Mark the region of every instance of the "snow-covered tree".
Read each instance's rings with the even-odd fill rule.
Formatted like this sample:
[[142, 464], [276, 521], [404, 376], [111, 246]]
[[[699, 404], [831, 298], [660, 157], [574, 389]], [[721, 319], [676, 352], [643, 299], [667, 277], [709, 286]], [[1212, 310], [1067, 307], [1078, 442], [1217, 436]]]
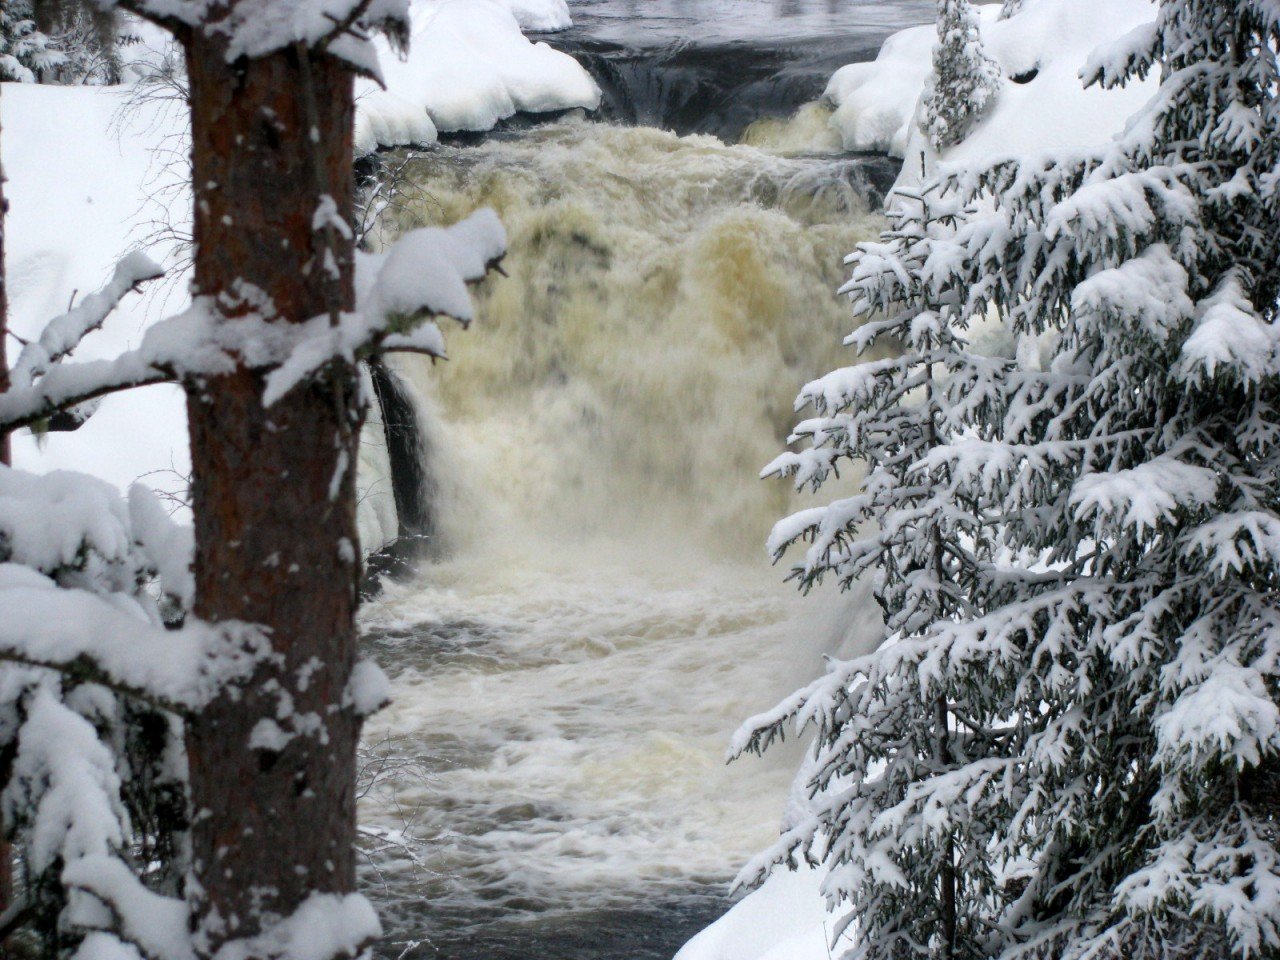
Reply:
[[934, 147], [940, 150], [958, 143], [986, 113], [999, 93], [1002, 75], [999, 66], [984, 52], [976, 16], [968, 0], [938, 0], [937, 21], [938, 38], [933, 51], [933, 71], [923, 98], [921, 124]]
[[123, 68], [121, 48], [130, 38], [120, 34], [117, 10], [99, 5], [89, 0], [39, 0], [36, 10], [38, 27], [51, 41], [60, 58], [58, 63], [36, 73], [40, 82], [66, 84], [114, 84], [120, 82]]
[[[505, 253], [505, 233], [493, 213], [484, 210], [447, 229], [412, 230], [381, 255], [356, 257], [353, 224], [353, 75], [377, 73], [372, 33], [406, 41], [408, 0], [273, 0], [228, 4], [163, 0], [102, 1], [168, 28], [183, 46], [190, 87], [195, 252], [192, 304], [182, 313], [149, 327], [133, 350], [99, 361], [78, 361], [74, 354], [134, 286], [156, 272], [144, 256], [127, 256], [109, 283], [24, 345], [0, 400], [0, 435], [118, 390], [176, 380], [187, 392], [194, 526], [189, 613], [176, 630], [144, 620], [128, 598], [57, 582], [28, 563], [0, 573], [0, 659], [98, 686], [181, 721], [186, 830], [182, 845], [187, 880], [181, 896], [141, 884], [139, 864], [126, 861], [122, 811], [106, 816], [118, 789], [127, 814], [129, 792], [112, 780], [110, 753], [95, 750], [86, 734], [72, 777], [106, 799], [82, 818], [71, 791], [57, 792], [61, 817], [30, 822], [62, 824], [76, 861], [53, 845], [41, 869], [70, 892], [57, 926], [80, 937], [79, 960], [343, 960], [361, 955], [381, 929], [371, 905], [356, 893], [356, 746], [363, 719], [386, 700], [385, 676], [358, 656], [355, 618], [360, 571], [355, 488], [358, 435], [368, 400], [358, 363], [393, 350], [442, 356], [445, 345], [436, 318], [472, 319], [468, 285], [481, 281]], [[36, 793], [24, 791], [9, 815], [19, 832]], [[61, 775], [34, 762], [24, 783], [51, 783]], [[61, 546], [80, 544], [59, 522], [46, 531]], [[133, 516], [133, 538], [148, 543]], [[63, 685], [51, 702], [67, 703]]]
[[1026, 7], [1027, 0], [1003, 0], [1000, 15], [1000, 19], [1009, 19], [1022, 11]]
[[[809, 821], [795, 824], [775, 859], [802, 845], [831, 868], [827, 894], [849, 904], [860, 956], [891, 957], [929, 946], [881, 935], [875, 889], [903, 891], [905, 915], [933, 916], [937, 898], [897, 859], [957, 828], [987, 839], [978, 895], [958, 901], [970, 929], [986, 933], [974, 956], [1064, 958], [1266, 957], [1280, 954], [1280, 600], [1280, 328], [1276, 316], [1280, 281], [1280, 109], [1276, 101], [1280, 11], [1263, 1], [1162, 0], [1157, 21], [1096, 56], [1085, 78], [1109, 86], [1159, 70], [1161, 90], [1116, 143], [1098, 151], [954, 171], [935, 187], [958, 211], [949, 234], [914, 254], [911, 234], [893, 233], [855, 255], [853, 290], [901, 331], [933, 323], [934, 305], [952, 303], [949, 323], [962, 330], [995, 312], [1017, 337], [1016, 356], [992, 359], [986, 390], [971, 390], [933, 449], [915, 452], [914, 473], [939, 488], [968, 552], [989, 566], [953, 583], [960, 615], [940, 618], [858, 662], [832, 665], [828, 676], [743, 731], [740, 747], [763, 747], [791, 717], [818, 728]], [[867, 742], [895, 743], [906, 756], [923, 757], [923, 711], [880, 714], [881, 726], [866, 730], [863, 715], [908, 700], [902, 691], [946, 693], [955, 762], [951, 766], [897, 765]], [[809, 431], [818, 445], [802, 462], [827, 462], [846, 450], [876, 467], [881, 448], [848, 443], [879, 397], [834, 393], [839, 424]], [[855, 520], [900, 525], [892, 503], [867, 516], [838, 504], [780, 527], [780, 542], [814, 525], [830, 544], [855, 543]], [[910, 774], [897, 802], [866, 806], [877, 784], [898, 769]], [[853, 554], [842, 548], [806, 559], [834, 572], [848, 569]], [[887, 558], [876, 565], [886, 585], [898, 575]]]
[[51, 37], [37, 27], [32, 0], [7, 0], [0, 8], [0, 80], [14, 80], [22, 82], [35, 82], [40, 75], [55, 68], [66, 59]]
[[[63, 956], [103, 924], [74, 877], [83, 872], [113, 872], [117, 896], [133, 896], [152, 903], [182, 894], [180, 882], [188, 866], [181, 841], [187, 821], [180, 718], [132, 690], [115, 684], [88, 663], [49, 670], [40, 666], [40, 657], [13, 657], [0, 671], [0, 755], [6, 756], [0, 814], [22, 870], [7, 915], [36, 938], [42, 956]], [[175, 525], [146, 488], [135, 487], [126, 502], [108, 483], [70, 472], [35, 476], [0, 465], [0, 593], [14, 622], [6, 630], [32, 629], [26, 618], [40, 610], [46, 616], [109, 618], [117, 630], [164, 636], [164, 610], [177, 617], [190, 599], [191, 531]]]
[[[963, 811], [943, 808], [920, 784], [945, 785], [958, 769], [987, 758], [991, 734], [971, 724], [991, 711], [988, 689], [932, 673], [930, 634], [943, 623], [968, 621], [974, 595], [988, 591], [995, 574], [983, 511], [986, 493], [983, 482], [930, 458], [959, 427], [1000, 409], [1004, 363], [972, 353], [959, 326], [966, 293], [946, 259], [959, 253], [953, 242], [955, 207], [930, 191], [900, 196], [890, 232], [860, 250], [853, 280], [846, 288], [862, 313], [879, 315], [847, 340], [861, 352], [891, 342], [901, 353], [840, 370], [806, 386], [799, 401], [817, 414], [800, 424], [791, 440], [808, 442], [808, 449], [783, 455], [765, 470], [816, 490], [838, 473], [841, 462], [866, 468], [857, 494], [796, 515], [776, 527], [769, 548], [777, 560], [798, 540], [810, 543], [796, 575], [806, 587], [831, 575], [845, 585], [874, 574], [889, 647], [879, 655], [839, 666], [770, 715], [753, 720], [737, 749], [762, 750], [792, 718], [817, 725], [819, 736], [811, 783], [822, 793], [809, 814], [788, 827], [779, 844], [744, 876], [748, 881], [765, 876], [774, 862], [804, 855], [833, 867], [828, 895], [858, 906], [853, 957], [979, 956], [990, 932], [977, 922], [998, 880], [987, 852], [995, 817], [985, 796]], [[932, 282], [899, 282], [928, 271]]]

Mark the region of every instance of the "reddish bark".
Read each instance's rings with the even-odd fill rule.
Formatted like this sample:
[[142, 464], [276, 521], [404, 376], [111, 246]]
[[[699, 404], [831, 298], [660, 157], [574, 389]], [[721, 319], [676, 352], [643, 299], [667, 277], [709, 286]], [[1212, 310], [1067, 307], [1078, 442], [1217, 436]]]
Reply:
[[[360, 719], [340, 703], [356, 657], [357, 553], [354, 483], [358, 413], [355, 369], [345, 365], [264, 410], [262, 374], [248, 370], [187, 384], [196, 531], [197, 616], [210, 622], [238, 620], [267, 626], [279, 662], [262, 666], [252, 685], [224, 696], [188, 724], [190, 785], [195, 821], [192, 837], [198, 950], [209, 957], [226, 941], [258, 933], [265, 914], [288, 915], [312, 892], [346, 893], [354, 889], [355, 753]], [[353, 108], [351, 71], [327, 56], [290, 50], [253, 61], [227, 62], [220, 41], [197, 35], [186, 39], [191, 89], [195, 215], [195, 293], [220, 298], [225, 317], [250, 312], [246, 284], [269, 297], [281, 323], [294, 323], [353, 307], [352, 244], [341, 236], [312, 232], [319, 195], [328, 194], [348, 220], [352, 205]], [[294, 733], [291, 720], [316, 724], [278, 749], [251, 748], [250, 737], [261, 722]], [[327, 244], [338, 268], [335, 276], [322, 269]]]

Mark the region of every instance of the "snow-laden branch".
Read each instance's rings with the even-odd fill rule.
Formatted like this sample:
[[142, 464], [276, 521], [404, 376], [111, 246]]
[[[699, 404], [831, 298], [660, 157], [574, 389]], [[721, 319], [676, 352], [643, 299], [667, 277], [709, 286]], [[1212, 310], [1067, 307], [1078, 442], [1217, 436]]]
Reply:
[[0, 395], [0, 431], [7, 432], [38, 423], [59, 412], [108, 395], [130, 389], [173, 381], [174, 377], [172, 370], [151, 364], [136, 352], [129, 352], [112, 361], [96, 361], [57, 367], [51, 370], [32, 387], [14, 389]]
[[493, 210], [482, 209], [451, 227], [415, 229], [397, 240], [384, 254], [362, 255], [357, 259], [357, 311], [342, 315], [335, 326], [325, 316], [298, 326], [296, 338], [278, 367], [268, 375], [263, 403], [271, 405], [336, 359], [350, 362], [387, 352], [414, 352], [445, 359], [444, 338], [433, 319], [447, 316], [466, 326], [475, 317], [469, 287], [484, 280], [492, 270], [499, 269], [508, 244], [504, 228]]
[[154, 626], [121, 599], [77, 589], [64, 589], [29, 568], [13, 564], [0, 564], [0, 608], [7, 612], [0, 620], [0, 660], [50, 669], [104, 686], [172, 713], [187, 714], [202, 707], [228, 684], [248, 678], [271, 649], [259, 628], [235, 622], [216, 624], [193, 622], [176, 631]]
[[[0, 432], [32, 425], [60, 411], [126, 389], [164, 382], [230, 374], [239, 368], [265, 371], [264, 403], [269, 406], [337, 360], [352, 363], [387, 351], [414, 352], [444, 359], [446, 345], [434, 319], [447, 316], [466, 326], [475, 316], [468, 287], [483, 281], [506, 254], [506, 233], [495, 213], [485, 209], [450, 227], [412, 230], [382, 254], [360, 256], [356, 311], [338, 315], [336, 323], [327, 315], [292, 324], [277, 314], [267, 295], [244, 283], [224, 297], [198, 297], [186, 311], [148, 328], [139, 347], [110, 360], [75, 363], [64, 362], [84, 336], [99, 328], [124, 295], [160, 270], [137, 253], [122, 260], [111, 283], [71, 312], [52, 321], [37, 342], [29, 345], [19, 358], [12, 388], [0, 396]], [[241, 313], [228, 317], [228, 303]]]
[[73, 352], [87, 335], [99, 329], [128, 293], [137, 291], [143, 283], [162, 277], [165, 271], [140, 252], [134, 252], [122, 259], [116, 267], [111, 281], [101, 290], [84, 298], [79, 305], [49, 322], [37, 340], [26, 345], [17, 358], [10, 373], [12, 383], [19, 388], [31, 386], [36, 378], [43, 376], [50, 368]]
[[100, 7], [123, 9], [178, 34], [196, 31], [225, 40], [228, 63], [242, 58], [259, 59], [299, 45], [343, 60], [358, 72], [380, 79], [376, 50], [370, 34], [384, 33], [394, 45], [403, 47], [407, 43], [409, 26], [409, 0], [237, 0], [234, 4], [209, 0], [100, 0]]
[[114, 930], [92, 933], [85, 944], [97, 939], [101, 952], [92, 954], [109, 957], [128, 956], [127, 948], [132, 947], [147, 960], [195, 960], [196, 954], [188, 929], [189, 909], [185, 901], [159, 894], [146, 888], [119, 857], [97, 854], [76, 859], [64, 869], [62, 879], [67, 886], [101, 903], [112, 915]]

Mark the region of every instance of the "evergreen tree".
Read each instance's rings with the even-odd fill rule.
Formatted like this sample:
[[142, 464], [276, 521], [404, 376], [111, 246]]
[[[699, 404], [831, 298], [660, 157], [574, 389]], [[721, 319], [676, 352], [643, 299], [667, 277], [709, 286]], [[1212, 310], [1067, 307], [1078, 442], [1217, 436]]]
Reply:
[[32, 0], [7, 0], [0, 7], [0, 80], [13, 80], [23, 82], [35, 82], [41, 74], [57, 67], [65, 58], [48, 35], [37, 28]]
[[[909, 952], [878, 920], [887, 891], [899, 891], [904, 915], [929, 917], [936, 912], [935, 866], [901, 854], [949, 829], [986, 840], [986, 872], [960, 901], [960, 928], [986, 932], [975, 956], [1064, 958], [1266, 957], [1280, 955], [1280, 840], [1275, 812], [1280, 789], [1280, 436], [1277, 296], [1280, 291], [1280, 110], [1276, 102], [1280, 11], [1263, 1], [1163, 0], [1156, 23], [1096, 57], [1085, 73], [1091, 82], [1114, 86], [1159, 70], [1161, 91], [1115, 144], [1088, 155], [996, 164], [956, 174], [938, 187], [958, 211], [950, 234], [913, 258], [911, 236], [892, 233], [854, 256], [854, 290], [901, 332], [932, 321], [928, 306], [951, 301], [954, 330], [994, 310], [1020, 338], [1016, 357], [990, 359], [985, 389], [952, 394], [953, 410], [935, 447], [914, 452], [917, 475], [939, 484], [969, 551], [985, 568], [958, 579], [955, 610], [859, 662], [833, 665], [828, 676], [749, 727], [740, 745], [761, 748], [792, 718], [818, 727], [810, 819], [794, 826], [774, 860], [801, 846], [831, 867], [827, 893], [850, 903], [859, 957], [893, 957]], [[837, 420], [848, 429], [806, 431], [821, 447], [804, 455], [832, 462], [842, 453], [869, 461], [869, 483], [892, 446], [857, 436], [878, 398], [850, 393]], [[780, 527], [779, 543], [808, 529], [853, 542], [857, 521], [901, 524], [894, 501], [865, 516], [840, 503]], [[921, 691], [947, 694], [953, 762], [925, 767]], [[800, 570], [850, 571], [851, 551], [812, 553]], [[871, 797], [877, 782], [907, 770], [899, 799]], [[909, 763], [872, 751], [868, 742], [893, 743]], [[889, 557], [874, 563], [888, 586], [899, 576]]]
[[982, 763], [991, 750], [990, 734], [968, 719], [991, 713], [985, 687], [932, 670], [930, 636], [942, 623], [968, 621], [972, 596], [990, 590], [996, 574], [983, 525], [984, 484], [934, 457], [946, 438], [990, 406], [999, 409], [1003, 364], [970, 351], [961, 321], [966, 290], [953, 281], [955, 207], [930, 191], [900, 195], [883, 241], [861, 247], [850, 292], [859, 312], [882, 315], [848, 338], [861, 352], [888, 341], [902, 346], [900, 355], [837, 371], [805, 387], [799, 403], [813, 407], [817, 416], [800, 424], [792, 441], [809, 440], [809, 449], [783, 455], [765, 470], [817, 490], [837, 473], [842, 461], [862, 461], [867, 470], [857, 495], [794, 516], [776, 527], [769, 547], [777, 559], [798, 539], [810, 542], [803, 564], [793, 572], [806, 588], [832, 574], [844, 585], [874, 572], [888, 645], [881, 654], [840, 665], [769, 717], [759, 718], [740, 748], [763, 750], [793, 716], [817, 724], [820, 734], [810, 786], [822, 795], [811, 817], [790, 825], [777, 848], [752, 868], [762, 877], [776, 860], [802, 853], [832, 866], [831, 898], [857, 905], [854, 957], [979, 957], [990, 936], [979, 920], [998, 880], [987, 854], [995, 815], [984, 797], [964, 811], [942, 807], [920, 784], [944, 785], [971, 762]]
[[985, 114], [998, 94], [1002, 75], [999, 67], [983, 50], [977, 19], [968, 0], [938, 0], [937, 25], [938, 39], [933, 51], [933, 71], [924, 95], [922, 125], [935, 149], [940, 150], [960, 142]]
[[117, 10], [82, 0], [8, 0], [0, 10], [0, 79], [57, 84], [115, 84], [121, 82], [123, 69], [122, 46], [138, 42], [136, 35], [119, 32]]
[[1003, 0], [1000, 15], [1000, 19], [1007, 19], [1019, 13], [1025, 8], [1027, 0]]

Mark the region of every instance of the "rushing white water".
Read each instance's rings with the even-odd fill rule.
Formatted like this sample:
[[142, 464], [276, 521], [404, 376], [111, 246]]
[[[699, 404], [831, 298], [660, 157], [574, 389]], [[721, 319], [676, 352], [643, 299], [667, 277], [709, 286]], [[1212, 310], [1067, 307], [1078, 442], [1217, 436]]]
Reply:
[[[641, 129], [569, 121], [471, 147], [441, 148], [409, 164], [419, 194], [386, 220], [386, 230], [454, 221], [479, 206], [494, 206], [512, 234], [506, 277], [485, 284], [474, 329], [450, 332], [450, 364], [401, 364], [431, 422], [444, 560], [425, 570], [420, 583], [393, 587], [367, 614], [371, 648], [393, 674], [397, 702], [371, 723], [370, 738], [422, 758], [431, 775], [367, 806], [366, 817], [390, 827], [408, 809], [426, 845], [426, 874], [396, 876], [390, 917], [399, 938], [432, 937], [440, 956], [644, 956], [669, 951], [674, 931], [646, 954], [626, 916], [652, 927], [675, 924], [682, 905], [723, 885], [776, 831], [798, 756], [786, 752], [725, 767], [724, 751], [732, 729], [818, 672], [822, 655], [862, 642], [866, 597], [799, 597], [768, 564], [761, 545], [770, 525], [798, 498], [756, 475], [785, 443], [798, 385], [839, 361], [850, 310], [836, 295], [844, 253], [877, 230], [860, 161], [827, 156], [798, 156]], [[755, 143], [794, 144], [799, 133], [781, 127], [755, 131]], [[719, 901], [684, 920], [690, 934]], [[579, 940], [549, 931], [569, 924]]]

